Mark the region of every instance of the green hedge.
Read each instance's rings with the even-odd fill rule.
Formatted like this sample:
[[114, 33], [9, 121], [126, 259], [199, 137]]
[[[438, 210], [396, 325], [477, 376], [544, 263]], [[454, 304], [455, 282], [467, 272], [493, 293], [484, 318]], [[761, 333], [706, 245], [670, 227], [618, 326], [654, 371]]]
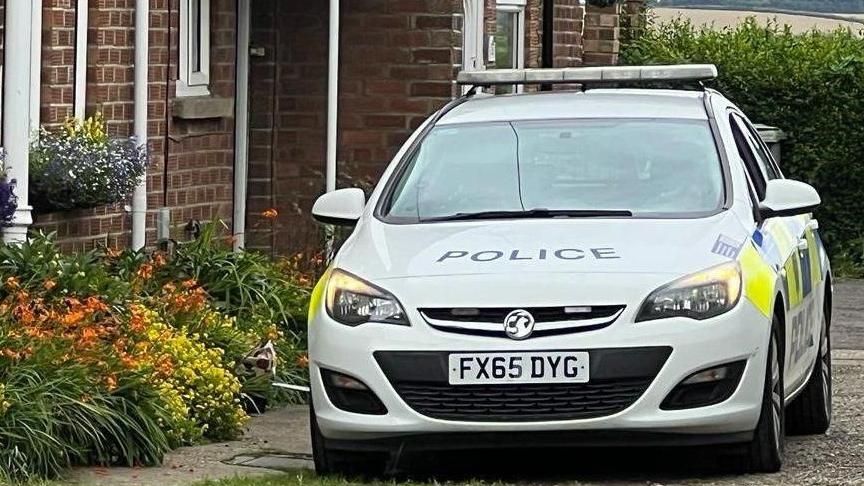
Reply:
[[642, 36], [625, 47], [622, 57], [625, 64], [648, 64], [705, 62], [717, 64], [720, 77], [710, 84], [725, 94], [743, 109], [754, 122], [770, 124], [782, 128], [790, 136], [783, 146], [782, 167], [786, 176], [808, 182], [816, 186], [823, 198], [823, 205], [818, 211], [823, 236], [835, 260], [835, 266], [842, 266], [847, 273], [862, 268], [862, 248], [864, 244], [864, 41], [856, 34], [843, 30], [827, 33], [793, 34], [788, 28], [774, 24], [763, 25], [750, 18], [734, 29], [713, 30], [695, 26], [684, 20], [651, 26]]
[[832, 13], [857, 13], [864, 12], [864, 0], [737, 0], [652, 0], [650, 4], [656, 6], [670, 7], [675, 6], [712, 6], [750, 8], [770, 8]]

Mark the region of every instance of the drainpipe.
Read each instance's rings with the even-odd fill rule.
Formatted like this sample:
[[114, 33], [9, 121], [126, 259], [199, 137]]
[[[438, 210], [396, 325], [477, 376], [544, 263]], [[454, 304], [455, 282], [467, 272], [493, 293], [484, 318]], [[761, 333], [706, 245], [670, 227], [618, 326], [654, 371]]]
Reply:
[[328, 71], [328, 104], [327, 127], [327, 150], [326, 173], [326, 192], [336, 191], [337, 161], [338, 108], [339, 53], [340, 0], [330, 0], [329, 17], [329, 48]]
[[[148, 150], [148, 106], [149, 30], [149, 0], [136, 0], [135, 19], [134, 97], [134, 133], [138, 143], [143, 144], [145, 150]], [[138, 250], [144, 248], [146, 241], [147, 185], [147, 175], [146, 170], [134, 192], [132, 203], [132, 250]]]
[[7, 243], [22, 243], [26, 241], [28, 228], [32, 223], [31, 207], [28, 202], [29, 156], [30, 150], [30, 118], [31, 62], [32, 50], [41, 48], [39, 42], [32, 44], [31, 28], [32, 3], [24, 0], [11, 0], [6, 2], [5, 35], [5, 58], [3, 92], [3, 144], [6, 151], [7, 178], [17, 180], [18, 207], [11, 225], [3, 229], [3, 240]]
[[239, 0], [238, 4], [237, 29], [237, 45], [235, 123], [235, 151], [234, 182], [233, 247], [236, 252], [245, 247], [246, 207], [248, 176], [248, 118], [249, 78], [250, 18], [251, 0]]

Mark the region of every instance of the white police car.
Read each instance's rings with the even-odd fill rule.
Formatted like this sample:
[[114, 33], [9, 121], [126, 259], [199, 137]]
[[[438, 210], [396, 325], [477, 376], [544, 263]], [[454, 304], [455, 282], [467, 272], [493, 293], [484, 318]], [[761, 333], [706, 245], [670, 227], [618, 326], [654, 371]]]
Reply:
[[697, 82], [717, 75], [714, 66], [583, 68], [462, 73], [464, 84], [579, 83], [584, 89], [501, 96], [468, 93], [440, 110], [416, 132], [397, 155], [367, 203], [360, 189], [344, 189], [321, 196], [312, 213], [324, 223], [357, 225], [314, 291], [309, 314], [312, 443], [319, 472], [346, 472], [384, 467], [407, 451], [512, 446], [741, 444], [743, 463], [752, 471], [776, 471], [781, 467], [785, 433], [825, 433], [831, 419], [830, 311], [832, 274], [811, 213], [821, 200], [809, 185], [785, 178], [747, 117], [728, 100], [713, 90], [593, 89], [602, 83], [660, 81]]

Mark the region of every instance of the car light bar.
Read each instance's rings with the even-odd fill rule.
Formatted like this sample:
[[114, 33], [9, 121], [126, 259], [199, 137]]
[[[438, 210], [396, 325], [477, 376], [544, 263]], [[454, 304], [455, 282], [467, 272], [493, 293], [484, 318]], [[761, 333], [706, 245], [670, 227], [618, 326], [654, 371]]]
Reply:
[[548, 69], [493, 69], [481, 71], [465, 71], [458, 73], [457, 84], [482, 86], [524, 84], [580, 84], [614, 82], [698, 81], [714, 80], [718, 74], [716, 66], [712, 64], [690, 64], [688, 65], [627, 66], [562, 68]]

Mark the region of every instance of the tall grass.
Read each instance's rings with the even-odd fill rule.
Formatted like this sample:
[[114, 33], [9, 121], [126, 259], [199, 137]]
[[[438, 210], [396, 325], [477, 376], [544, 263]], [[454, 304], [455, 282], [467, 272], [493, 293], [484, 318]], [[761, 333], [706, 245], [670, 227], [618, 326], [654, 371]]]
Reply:
[[21, 481], [58, 476], [64, 468], [78, 464], [99, 464], [150, 465], [157, 464], [168, 449], [168, 441], [159, 426], [160, 410], [151, 408], [152, 400], [136, 398], [133, 383], [110, 394], [99, 393], [85, 368], [68, 366], [53, 369], [45, 364], [28, 361], [6, 369], [2, 380], [5, 385], [3, 400], [4, 413], [0, 414], [0, 472], [6, 481]]

